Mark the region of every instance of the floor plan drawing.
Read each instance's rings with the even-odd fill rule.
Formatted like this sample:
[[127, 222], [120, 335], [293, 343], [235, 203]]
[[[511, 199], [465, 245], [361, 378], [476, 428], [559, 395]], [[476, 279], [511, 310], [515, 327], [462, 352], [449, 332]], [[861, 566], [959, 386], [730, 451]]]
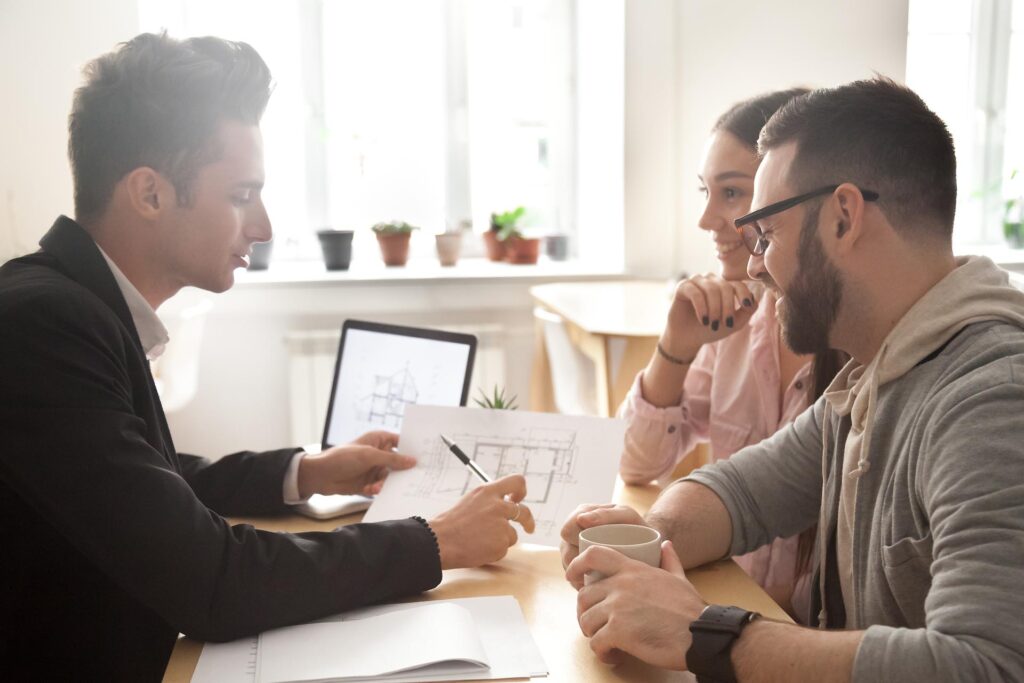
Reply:
[[407, 406], [416, 403], [419, 395], [415, 379], [407, 366], [391, 375], [374, 375], [372, 393], [363, 398], [359, 409], [361, 413], [359, 417], [366, 422], [392, 429], [399, 429]]
[[[574, 482], [573, 470], [578, 457], [575, 432], [564, 430], [533, 430], [528, 438], [511, 439], [495, 436], [481, 437], [465, 434], [455, 434], [455, 441], [483, 470], [498, 478], [513, 474], [521, 474], [526, 478], [528, 493], [524, 503], [548, 503], [555, 487]], [[438, 470], [435, 478], [425, 479], [421, 491], [423, 495], [461, 496], [476, 485], [476, 479], [460, 462], [453, 458], [442, 443], [434, 452], [432, 466]]]
[[517, 473], [526, 479], [527, 493], [522, 502], [529, 507], [538, 527], [532, 536], [522, 535], [522, 541], [558, 546], [560, 529], [568, 514], [579, 504], [611, 501], [624, 432], [622, 420], [512, 411], [449, 408], [415, 405], [408, 408], [403, 422], [399, 451], [418, 458], [418, 465], [410, 470], [392, 472], [384, 489], [369, 510], [365, 522], [438, 512], [448, 509], [480, 482], [442, 442], [441, 433], [449, 438], [493, 480]]

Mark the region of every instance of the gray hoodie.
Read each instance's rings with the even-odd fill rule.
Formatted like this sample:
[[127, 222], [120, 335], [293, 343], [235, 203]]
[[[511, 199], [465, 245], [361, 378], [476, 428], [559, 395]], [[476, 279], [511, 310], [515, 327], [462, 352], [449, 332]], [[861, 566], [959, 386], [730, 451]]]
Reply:
[[[862, 368], [854, 364], [844, 369], [823, 398], [774, 436], [688, 477], [713, 489], [727, 507], [733, 523], [732, 555], [741, 554], [819, 522], [819, 546], [815, 570], [820, 591], [813, 598], [810, 622], [822, 626], [868, 629], [855, 658], [854, 681], [1024, 680], [1024, 330], [1024, 294], [1009, 287], [1005, 275], [985, 259], [968, 259], [911, 309], [886, 340], [889, 358]], [[843, 516], [849, 531], [837, 554], [837, 524], [842, 496], [851, 504]], [[942, 317], [941, 326], [925, 322]], [[842, 477], [845, 458], [849, 475]]]

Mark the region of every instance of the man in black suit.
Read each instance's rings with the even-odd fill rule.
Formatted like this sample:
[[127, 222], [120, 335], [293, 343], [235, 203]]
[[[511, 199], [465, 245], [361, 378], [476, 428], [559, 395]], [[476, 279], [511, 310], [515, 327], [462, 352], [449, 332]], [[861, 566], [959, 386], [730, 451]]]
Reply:
[[395, 435], [380, 432], [313, 456], [294, 449], [232, 455], [215, 462], [175, 452], [147, 362], [169, 341], [154, 311], [184, 285], [220, 292], [232, 286], [234, 269], [244, 267], [252, 243], [271, 238], [271, 226], [260, 197], [264, 179], [259, 121], [269, 95], [270, 73], [250, 46], [209, 37], [184, 41], [147, 33], [90, 63], [72, 106], [69, 150], [75, 184], [75, 220], [61, 216], [42, 240], [40, 252], [8, 262], [0, 270], [0, 541], [4, 554], [0, 584], [0, 680], [159, 680], [178, 632], [205, 640], [226, 640], [433, 588], [446, 568], [474, 566], [500, 559], [517, 539], [510, 520], [533, 530], [523, 477], [512, 476], [478, 488], [437, 518], [353, 525], [329, 533], [273, 534], [244, 525], [231, 526], [222, 515], [280, 513], [314, 493], [374, 493], [389, 469], [411, 468], [415, 460], [394, 453]]

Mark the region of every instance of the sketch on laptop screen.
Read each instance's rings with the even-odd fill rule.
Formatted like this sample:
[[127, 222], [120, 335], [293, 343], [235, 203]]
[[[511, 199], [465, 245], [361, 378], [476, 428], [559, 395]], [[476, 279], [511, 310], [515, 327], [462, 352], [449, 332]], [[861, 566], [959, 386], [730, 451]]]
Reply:
[[405, 407], [411, 404], [446, 406], [465, 405], [476, 341], [473, 336], [352, 321], [347, 321], [344, 329], [323, 441], [325, 446], [346, 443], [369, 431], [377, 430], [400, 431]]

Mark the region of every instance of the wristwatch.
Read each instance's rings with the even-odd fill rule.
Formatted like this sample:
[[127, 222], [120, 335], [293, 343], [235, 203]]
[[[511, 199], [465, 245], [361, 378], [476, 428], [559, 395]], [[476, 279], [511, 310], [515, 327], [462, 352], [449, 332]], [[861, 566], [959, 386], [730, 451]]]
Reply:
[[692, 641], [686, 655], [687, 669], [696, 675], [698, 683], [737, 683], [730, 656], [732, 645], [747, 625], [761, 614], [733, 606], [708, 605], [690, 626]]

